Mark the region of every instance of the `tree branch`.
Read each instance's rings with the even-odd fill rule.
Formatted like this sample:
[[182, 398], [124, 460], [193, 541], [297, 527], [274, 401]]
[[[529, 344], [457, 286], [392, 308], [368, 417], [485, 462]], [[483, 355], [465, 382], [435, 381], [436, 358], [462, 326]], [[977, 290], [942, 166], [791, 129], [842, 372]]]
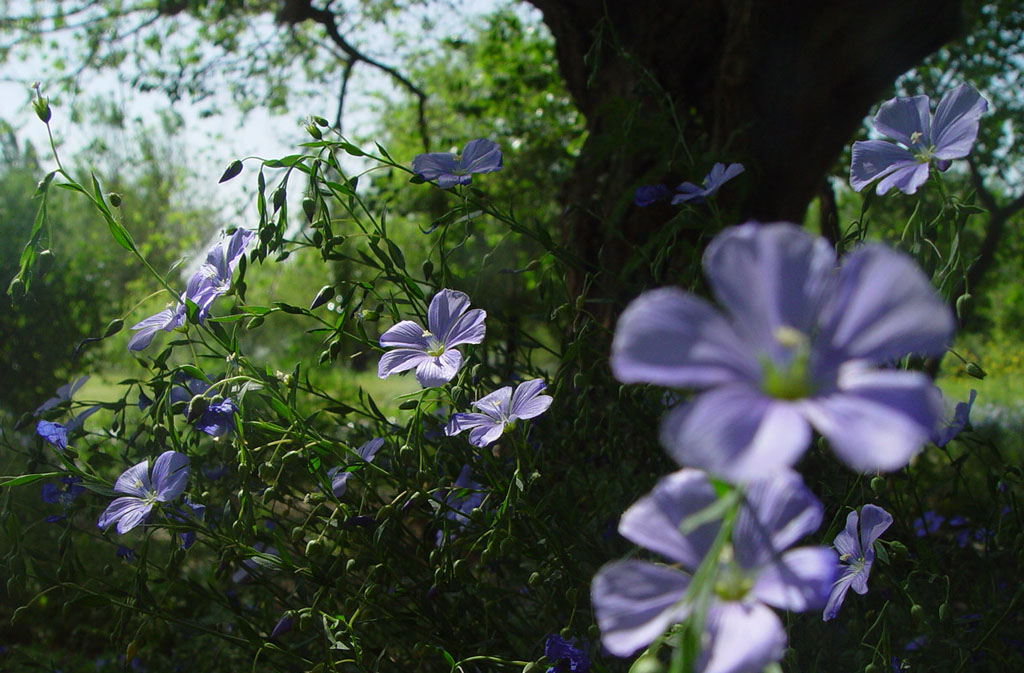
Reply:
[[[416, 97], [418, 106], [418, 126], [424, 149], [429, 152], [429, 138], [427, 130], [425, 108], [427, 97], [426, 93], [393, 67], [387, 65], [361, 52], [345, 39], [338, 29], [335, 13], [327, 9], [320, 9], [312, 7], [310, 0], [289, 0], [277, 15], [277, 20], [289, 23], [297, 23], [309, 19], [323, 26], [329, 38], [349, 59], [346, 65], [346, 71], [341, 95], [343, 99], [349, 72], [355, 63], [362, 62], [387, 74]], [[343, 101], [339, 100], [339, 111]]]

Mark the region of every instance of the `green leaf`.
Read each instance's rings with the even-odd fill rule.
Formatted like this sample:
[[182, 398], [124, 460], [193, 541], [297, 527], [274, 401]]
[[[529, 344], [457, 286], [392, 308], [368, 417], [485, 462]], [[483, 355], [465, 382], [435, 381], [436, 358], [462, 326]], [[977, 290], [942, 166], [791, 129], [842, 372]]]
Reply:
[[17, 477], [8, 477], [6, 476], [0, 477], [0, 487], [14, 487], [34, 483], [40, 480], [62, 476], [64, 472], [49, 472], [47, 473], [42, 473], [22, 475]]

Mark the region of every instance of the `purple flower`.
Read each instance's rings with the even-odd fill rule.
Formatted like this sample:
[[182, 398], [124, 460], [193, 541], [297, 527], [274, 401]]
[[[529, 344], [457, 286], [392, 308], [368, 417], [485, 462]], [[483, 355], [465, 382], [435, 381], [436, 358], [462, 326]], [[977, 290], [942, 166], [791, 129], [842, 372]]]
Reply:
[[214, 300], [229, 291], [231, 287], [233, 274], [246, 250], [256, 236], [254, 230], [236, 229], [228, 238], [217, 243], [208, 253], [205, 261], [197, 272], [190, 278], [185, 295], [199, 307], [200, 322], [205, 319]]
[[125, 471], [115, 482], [114, 491], [128, 495], [114, 500], [101, 515], [97, 525], [101, 528], [106, 529], [116, 522], [117, 534], [123, 534], [141, 524], [156, 503], [170, 502], [178, 498], [184, 490], [189, 474], [189, 459], [185, 454], [173, 451], [166, 451], [157, 458], [150, 476], [148, 459], [137, 464]]
[[[194, 524], [198, 522], [202, 522], [205, 518], [206, 506], [201, 504], [191, 502], [187, 496], [183, 500], [183, 504], [186, 509], [182, 508], [175, 508], [167, 515], [172, 519], [184, 523]], [[179, 532], [181, 548], [187, 550], [195, 543], [197, 536], [195, 530], [187, 530]]]
[[645, 207], [661, 201], [667, 201], [672, 197], [672, 193], [665, 184], [657, 184], [655, 185], [644, 185], [637, 188], [634, 197], [634, 203], [640, 207]]
[[205, 262], [200, 268], [188, 281], [185, 292], [174, 305], [137, 323], [130, 328], [136, 332], [129, 341], [128, 346], [129, 351], [140, 351], [148, 347], [157, 331], [163, 330], [169, 332], [183, 325], [186, 318], [186, 299], [196, 304], [199, 310], [198, 317], [200, 324], [204, 321], [214, 300], [231, 288], [232, 276], [248, 246], [255, 237], [255, 232], [237, 228], [234, 233], [225, 241], [218, 242], [208, 253]]
[[185, 306], [182, 302], [177, 302], [174, 307], [169, 307], [158, 313], [148, 317], [137, 323], [129, 329], [137, 331], [130, 339], [127, 346], [129, 351], [141, 351], [149, 346], [156, 333], [161, 330], [169, 332], [183, 325], [186, 317]]
[[[754, 673], [780, 658], [786, 643], [784, 626], [769, 606], [796, 611], [812, 610], [824, 605], [835, 574], [836, 555], [826, 547], [804, 547], [786, 551], [796, 541], [817, 529], [822, 519], [822, 506], [794, 472], [787, 470], [749, 485], [733, 525], [731, 546], [726, 545], [719, 557], [704, 626], [703, 650], [693, 669], [696, 673]], [[708, 520], [706, 513], [719, 499], [706, 473], [687, 468], [662, 478], [650, 493], [633, 504], [620, 519], [619, 532], [634, 543], [668, 557], [673, 566], [634, 559], [607, 564], [595, 575], [590, 592], [604, 647], [617, 656], [628, 656], [657, 639], [668, 627], [689, 617], [695, 610], [687, 593], [693, 575], [712, 547], [722, 523], [720, 517]]]
[[591, 663], [585, 651], [574, 646], [575, 640], [569, 641], [556, 634], [550, 634], [545, 643], [545, 657], [554, 664], [548, 668], [546, 673], [586, 673], [590, 668]]
[[209, 435], [215, 439], [219, 439], [233, 430], [234, 426], [234, 414], [239, 410], [230, 398], [225, 398], [224, 400], [210, 404], [203, 413], [199, 420], [193, 425], [196, 429]]
[[412, 162], [412, 171], [425, 180], [437, 180], [439, 188], [446, 189], [457, 185], [469, 185], [472, 181], [471, 174], [494, 172], [502, 169], [502, 154], [497, 143], [486, 139], [476, 139], [468, 142], [465, 146], [461, 156], [447, 153], [427, 153], [416, 156]]
[[915, 518], [912, 523], [917, 537], [923, 537], [937, 531], [945, 521], [945, 517], [933, 510], [927, 510], [922, 517]]
[[478, 409], [483, 413], [457, 413], [452, 416], [445, 429], [445, 435], [454, 436], [465, 430], [470, 429], [469, 441], [474, 446], [483, 447], [497, 440], [507, 427], [511, 426], [518, 419], [531, 419], [545, 412], [553, 401], [552, 397], [541, 394], [545, 387], [543, 379], [534, 379], [519, 384], [514, 392], [510, 386], [503, 387], [474, 402], [472, 406]]
[[70, 402], [74, 393], [84, 385], [90, 378], [88, 375], [84, 375], [75, 380], [58, 388], [56, 392], [56, 396], [48, 399], [35, 410], [34, 415], [38, 415], [63, 403]]
[[63, 486], [59, 486], [51, 482], [45, 483], [41, 489], [40, 497], [43, 502], [62, 505], [67, 510], [71, 504], [86, 489], [81, 485], [82, 479], [76, 476], [65, 476], [60, 479]]
[[629, 305], [619, 320], [612, 348], [611, 366], [618, 380], [704, 391], [668, 412], [662, 422], [661, 442], [680, 465], [701, 467], [732, 481], [745, 481], [797, 462], [811, 441], [811, 425], [827, 438], [843, 463], [859, 471], [894, 470], [903, 467], [933, 432], [941, 413], [941, 396], [928, 377], [918, 372], [870, 368], [911, 353], [942, 353], [953, 332], [954, 317], [910, 258], [880, 245], [866, 244], [846, 256], [838, 269], [831, 244], [788, 223], [748, 224], [724, 230], [708, 246], [703, 261], [706, 276], [724, 314], [699, 297], [668, 287], [643, 294]]
[[[334, 496], [340, 498], [346, 492], [348, 479], [352, 472], [343, 470], [343, 466], [337, 466], [327, 470], [327, 475], [331, 482], [331, 489]], [[358, 457], [363, 461], [368, 463], [373, 461], [376, 454], [384, 444], [384, 438], [373, 438], [359, 447], [356, 452]]]
[[969, 400], [966, 402], [960, 402], [956, 404], [952, 421], [946, 426], [938, 431], [933, 437], [934, 443], [940, 448], [944, 447], [970, 425], [969, 415], [977, 395], [977, 390], [971, 389], [969, 395]]
[[894, 98], [881, 106], [874, 120], [875, 129], [900, 144], [879, 140], [858, 141], [853, 144], [850, 182], [853, 189], [858, 192], [873, 181], [882, 178], [876, 188], [877, 194], [882, 195], [894, 186], [905, 194], [912, 194], [928, 179], [930, 162], [934, 159], [939, 170], [947, 170], [951, 160], [968, 156], [978, 133], [980, 116], [988, 109], [988, 103], [971, 85], [964, 83], [942, 96], [933, 119], [929, 117], [929, 97], [924, 95]]
[[705, 177], [702, 187], [689, 182], [683, 182], [676, 189], [677, 193], [670, 202], [674, 205], [690, 201], [696, 204], [702, 203], [707, 197], [716, 193], [722, 185], [745, 171], [743, 165], [738, 163], [732, 163], [727, 166], [722, 163], [716, 163]]
[[486, 312], [481, 309], [468, 310], [470, 300], [465, 293], [444, 288], [434, 296], [428, 308], [428, 329], [424, 330], [415, 322], [408, 320], [399, 322], [386, 331], [379, 339], [380, 347], [393, 349], [383, 354], [378, 364], [378, 376], [383, 379], [393, 374], [415, 368], [417, 381], [424, 387], [434, 387], [442, 385], [453, 378], [461, 367], [462, 355], [455, 347], [462, 344], [480, 344], [484, 337]]
[[118, 545], [116, 552], [116, 556], [121, 559], [125, 561], [130, 562], [135, 559], [136, 555], [133, 549], [130, 548], [123, 545]]
[[270, 638], [277, 638], [290, 631], [294, 622], [294, 613], [288, 611], [277, 621], [270, 634]]
[[[471, 470], [469, 465], [464, 465], [450, 490], [441, 498], [435, 495], [434, 499], [439, 501], [445, 511], [443, 516], [461, 530], [469, 521], [468, 514], [474, 509], [481, 506], [486, 496], [482, 485], [471, 479]], [[443, 531], [437, 531], [436, 545], [440, 545], [445, 538]], [[456, 490], [466, 490], [468, 494], [461, 496], [455, 494]], [[448, 533], [448, 539], [454, 538], [454, 532]]]
[[62, 451], [67, 450], [67, 429], [63, 424], [43, 420], [37, 422], [36, 430], [36, 434], [56, 448]]
[[852, 510], [847, 517], [846, 526], [835, 538], [833, 544], [839, 555], [842, 573], [835, 582], [823, 612], [823, 620], [828, 621], [836, 616], [851, 586], [856, 593], [864, 595], [867, 591], [867, 582], [875, 556], [873, 544], [893, 522], [892, 516], [882, 508], [867, 503], [861, 510], [859, 520], [860, 531], [858, 536], [858, 513]]

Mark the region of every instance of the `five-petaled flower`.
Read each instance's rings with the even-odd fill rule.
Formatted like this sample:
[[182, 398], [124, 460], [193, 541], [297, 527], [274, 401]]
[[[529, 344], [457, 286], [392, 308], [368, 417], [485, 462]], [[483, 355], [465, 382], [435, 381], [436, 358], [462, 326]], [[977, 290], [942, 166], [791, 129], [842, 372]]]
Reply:
[[200, 323], [204, 321], [214, 300], [230, 289], [232, 276], [247, 248], [255, 237], [255, 232], [237, 228], [227, 240], [218, 242], [208, 253], [205, 261], [189, 279], [185, 291], [174, 305], [144, 319], [130, 328], [136, 332], [128, 342], [128, 350], [140, 351], [148, 347], [157, 332], [161, 330], [169, 332], [184, 325], [186, 317], [186, 300], [192, 301], [198, 308], [198, 319]]
[[[704, 626], [701, 653], [692, 670], [698, 673], [754, 673], [780, 658], [786, 643], [785, 628], [769, 606], [796, 611], [814, 610], [824, 605], [836, 571], [836, 553], [825, 547], [788, 548], [819, 527], [823, 508], [794, 472], [788, 470], [751, 484], [743, 495], [732, 528], [731, 540], [712, 561], [715, 571]], [[604, 647], [617, 656], [628, 656], [657, 639], [668, 627], [695, 614], [696, 608], [688, 592], [694, 573], [714, 547], [723, 520], [706, 515], [719, 499], [706, 473], [686, 468], [661, 479], [650, 493], [633, 504], [622, 516], [618, 531], [630, 541], [669, 558], [673, 566], [634, 559], [606, 564], [594, 577], [591, 588], [592, 600]]]
[[485, 324], [486, 312], [481, 309], [468, 310], [470, 300], [465, 293], [444, 288], [434, 296], [428, 308], [427, 327], [426, 331], [414, 321], [407, 320], [399, 322], [386, 331], [379, 339], [380, 347], [393, 349], [383, 354], [378, 364], [378, 376], [383, 379], [393, 374], [415, 368], [417, 381], [424, 387], [436, 387], [450, 381], [457, 373], [462, 363], [462, 355], [455, 347], [462, 344], [480, 344], [485, 336]]
[[427, 153], [416, 156], [412, 162], [412, 171], [425, 180], [437, 180], [438, 186], [445, 189], [458, 185], [469, 185], [472, 181], [472, 174], [494, 172], [502, 169], [502, 154], [496, 142], [481, 138], [467, 142], [460, 157], [449, 153]]
[[707, 197], [716, 193], [722, 185], [745, 171], [743, 165], [739, 163], [732, 163], [727, 166], [722, 163], [716, 163], [705, 177], [702, 186], [698, 186], [690, 182], [682, 182], [676, 189], [677, 193], [672, 199], [671, 203], [675, 205], [689, 201], [696, 204], [702, 203]]
[[114, 491], [127, 495], [115, 499], [100, 516], [97, 526], [106, 529], [116, 522], [116, 532], [122, 535], [142, 523], [157, 503], [165, 503], [173, 501], [181, 495], [185, 487], [189, 474], [189, 459], [185, 454], [173, 451], [166, 451], [157, 458], [150, 475], [148, 459], [137, 464], [122, 473], [115, 483]]
[[[334, 496], [340, 498], [347, 491], [347, 481], [352, 473], [346, 470], [341, 466], [336, 466], [327, 470], [327, 475], [331, 482], [331, 490]], [[376, 454], [384, 444], [384, 438], [373, 438], [362, 445], [355, 451], [360, 460], [367, 463], [372, 462]]]
[[835, 582], [823, 612], [823, 620], [828, 621], [836, 616], [851, 586], [857, 594], [865, 594], [867, 590], [867, 582], [875, 556], [873, 544], [893, 521], [892, 516], [882, 508], [869, 504], [862, 506], [859, 518], [859, 535], [858, 531], [858, 513], [852, 510], [847, 517], [845, 529], [836, 536], [833, 543], [835, 548], [840, 553], [841, 574]]
[[511, 426], [516, 420], [533, 418], [545, 412], [552, 402], [552, 397], [541, 394], [546, 385], [542, 379], [535, 379], [518, 384], [514, 392], [510, 386], [505, 386], [474, 402], [472, 406], [482, 413], [457, 413], [452, 416], [445, 429], [445, 435], [453, 436], [470, 429], [469, 442], [475, 446], [483, 447], [497, 440], [507, 427]]
[[980, 116], [988, 109], [988, 102], [969, 84], [963, 83], [943, 96], [932, 119], [929, 115], [929, 97], [924, 95], [894, 98], [883, 104], [874, 119], [874, 128], [900, 144], [879, 140], [858, 141], [853, 144], [850, 182], [853, 189], [858, 192], [875, 180], [882, 178], [875, 189], [881, 196], [894, 186], [905, 194], [913, 194], [928, 178], [930, 164], [934, 158], [938, 170], [947, 170], [951, 160], [968, 156], [978, 133]]
[[699, 395], [669, 411], [662, 422], [661, 442], [680, 465], [700, 467], [731, 481], [745, 481], [795, 463], [811, 442], [811, 425], [826, 437], [841, 460], [858, 471], [894, 470], [904, 466], [935, 430], [941, 413], [941, 395], [927, 376], [919, 372], [871, 368], [911, 353], [941, 354], [953, 334], [953, 315], [911, 259], [882, 245], [866, 243], [846, 256], [838, 269], [831, 244], [788, 223], [762, 225], [750, 223], [724, 231], [708, 246], [703, 260], [706, 277], [726, 316], [696, 296], [669, 287], [649, 292], [632, 301], [620, 318], [613, 343], [611, 365], [618, 380], [704, 390]]

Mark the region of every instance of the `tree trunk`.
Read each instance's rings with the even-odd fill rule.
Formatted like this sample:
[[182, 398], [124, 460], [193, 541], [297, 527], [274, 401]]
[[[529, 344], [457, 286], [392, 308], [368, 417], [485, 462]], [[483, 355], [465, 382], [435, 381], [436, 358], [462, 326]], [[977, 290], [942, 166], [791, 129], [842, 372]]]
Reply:
[[[717, 197], [724, 225], [749, 219], [801, 221], [807, 206], [861, 121], [896, 77], [956, 35], [960, 24], [960, 0], [890, 0], [688, 1], [641, 0], [598, 2], [591, 0], [529, 0], [541, 10], [556, 42], [557, 60], [570, 92], [587, 120], [588, 137], [564, 195], [563, 237], [581, 258], [593, 263], [590, 278], [582, 272], [573, 280], [577, 293], [623, 301], [641, 286], [680, 280], [681, 265], [648, 263], [658, 250], [647, 250], [643, 265], [635, 265], [638, 248], [674, 244], [677, 257], [702, 249], [701, 240], [714, 233], [712, 222], [665, 237], [674, 209], [667, 207], [638, 208], [631, 203], [637, 185], [662, 182], [673, 188], [681, 179], [699, 183], [714, 161], [741, 161], [748, 170]], [[594, 273], [600, 268], [616, 270], [615, 278]]]

